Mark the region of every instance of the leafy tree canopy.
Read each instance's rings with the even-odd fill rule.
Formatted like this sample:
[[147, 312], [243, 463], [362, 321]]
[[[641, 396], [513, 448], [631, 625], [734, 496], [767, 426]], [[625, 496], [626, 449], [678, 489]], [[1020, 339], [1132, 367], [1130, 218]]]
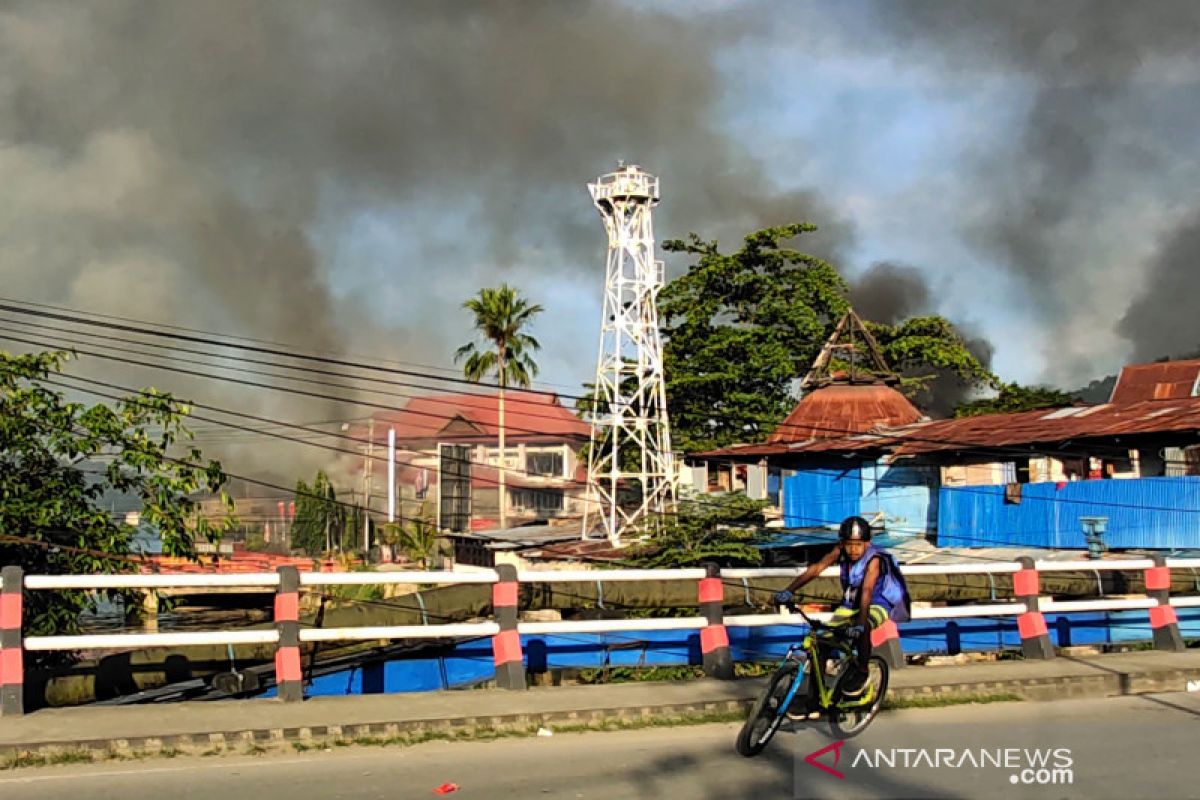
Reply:
[[[195, 493], [218, 492], [228, 513], [234, 506], [222, 489], [227, 479], [219, 463], [204, 460], [199, 449], [181, 444], [192, 436], [182, 423], [189, 409], [170, 396], [149, 389], [109, 406], [69, 402], [51, 387], [51, 374], [59, 372], [68, 355], [62, 353], [11, 355], [0, 351], [0, 565], [20, 565], [27, 573], [76, 574], [128, 572], [136, 569], [137, 560], [129, 555], [135, 527], [115, 518], [100, 500], [109, 490], [132, 494], [141, 501], [140, 521], [160, 533], [164, 554], [192, 556], [196, 540], [217, 541], [233, 523], [232, 516], [215, 523], [201, 515]], [[32, 592], [27, 597], [26, 630], [31, 635], [69, 634], [78, 630], [78, 615], [92, 600], [78, 592]]]
[[465, 359], [464, 374], [468, 380], [479, 382], [490, 375], [495, 375], [501, 387], [513, 386], [528, 387], [539, 370], [531, 355], [541, 348], [539, 342], [525, 330], [535, 316], [543, 311], [542, 306], [528, 301], [515, 289], [503, 283], [499, 288], [482, 288], [477, 296], [464, 301], [464, 308], [472, 312], [476, 334], [486, 344], [482, 347], [470, 341], [455, 352], [455, 362]]
[[302, 549], [309, 555], [315, 555], [331, 549], [336, 546], [341, 550], [347, 538], [354, 542], [353, 532], [347, 537], [348, 516], [346, 507], [337, 501], [335, 488], [324, 471], [318, 471], [311, 486], [302, 480], [298, 481], [295, 492], [296, 514], [291, 530], [291, 541], [293, 546]]
[[[716, 243], [703, 240], [693, 233], [687, 240], [665, 241], [664, 250], [691, 255], [695, 260], [686, 273], [665, 286], [660, 295], [668, 401], [674, 442], [683, 450], [695, 451], [741, 442], [761, 441], [793, 408], [792, 382], [806, 374], [837, 322], [849, 307], [849, 286], [835, 268], [823, 260], [784, 246], [783, 242], [815, 230], [812, 224], [795, 224], [764, 229], [746, 236], [739, 250], [721, 254]], [[903, 377], [902, 389], [915, 398], [935, 375], [950, 373], [965, 382], [989, 384], [995, 379], [967, 349], [962, 337], [941, 317], [924, 315], [895, 326], [868, 323], [885, 356]]]
[[663, 527], [644, 544], [633, 549], [621, 565], [643, 568], [671, 568], [692, 567], [711, 561], [726, 566], [749, 566], [761, 563], [761, 551], [753, 546], [763, 522], [762, 511], [768, 502], [749, 499], [743, 493], [723, 495], [711, 495], [680, 500], [675, 513], [664, 518]]

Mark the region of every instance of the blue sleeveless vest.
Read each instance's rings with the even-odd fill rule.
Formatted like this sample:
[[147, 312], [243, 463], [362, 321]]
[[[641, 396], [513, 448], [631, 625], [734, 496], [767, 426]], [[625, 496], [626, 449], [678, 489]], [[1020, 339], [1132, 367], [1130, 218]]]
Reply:
[[871, 560], [879, 557], [880, 569], [871, 600], [871, 604], [883, 607], [893, 621], [907, 621], [910, 615], [909, 608], [910, 604], [906, 585], [900, 572], [891, 555], [876, 548], [869, 544], [862, 557], [854, 563], [843, 556], [840, 560], [840, 575], [843, 592], [842, 607], [856, 609], [867, 568]]

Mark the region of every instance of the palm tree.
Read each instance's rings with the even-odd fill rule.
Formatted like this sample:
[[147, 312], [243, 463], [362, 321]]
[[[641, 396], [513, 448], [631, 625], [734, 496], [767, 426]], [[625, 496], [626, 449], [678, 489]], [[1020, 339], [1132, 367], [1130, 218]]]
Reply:
[[477, 383], [493, 374], [496, 378], [499, 389], [498, 408], [499, 445], [500, 456], [498, 468], [499, 522], [501, 528], [507, 528], [505, 464], [505, 388], [511, 384], [528, 388], [538, 369], [530, 354], [541, 348], [536, 339], [522, 331], [543, 308], [521, 297], [517, 290], [503, 283], [499, 288], [484, 288], [474, 297], [466, 301], [463, 307], [474, 314], [474, 330], [488, 349], [477, 347], [473, 341], [461, 347], [455, 353], [455, 363], [465, 359], [464, 377]]

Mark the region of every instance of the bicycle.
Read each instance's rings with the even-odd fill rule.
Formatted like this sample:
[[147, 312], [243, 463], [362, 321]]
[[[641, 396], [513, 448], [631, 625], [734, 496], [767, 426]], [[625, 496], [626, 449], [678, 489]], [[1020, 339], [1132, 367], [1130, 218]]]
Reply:
[[[744, 757], [754, 757], [764, 749], [786, 718], [796, 721], [808, 719], [815, 712], [827, 719], [835, 736], [845, 739], [858, 735], [872, 722], [886, 695], [889, 675], [887, 663], [880, 656], [871, 656], [868, 662], [866, 683], [859, 695], [847, 697], [842, 688], [854, 671], [847, 669], [854, 657], [853, 643], [844, 639], [839, 629], [814, 620], [793, 604], [788, 604], [788, 608], [798, 612], [810, 628], [800, 644], [792, 644], [755, 703], [737, 738], [736, 749]], [[826, 674], [822, 649], [837, 660], [833, 680]]]

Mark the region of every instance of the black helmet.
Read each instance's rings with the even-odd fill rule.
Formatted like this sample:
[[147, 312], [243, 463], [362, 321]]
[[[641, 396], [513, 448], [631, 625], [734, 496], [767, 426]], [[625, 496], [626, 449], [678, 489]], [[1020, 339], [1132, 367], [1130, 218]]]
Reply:
[[838, 536], [840, 541], [848, 541], [853, 540], [869, 542], [872, 535], [870, 525], [866, 520], [858, 516], [851, 516], [844, 520], [839, 527]]

